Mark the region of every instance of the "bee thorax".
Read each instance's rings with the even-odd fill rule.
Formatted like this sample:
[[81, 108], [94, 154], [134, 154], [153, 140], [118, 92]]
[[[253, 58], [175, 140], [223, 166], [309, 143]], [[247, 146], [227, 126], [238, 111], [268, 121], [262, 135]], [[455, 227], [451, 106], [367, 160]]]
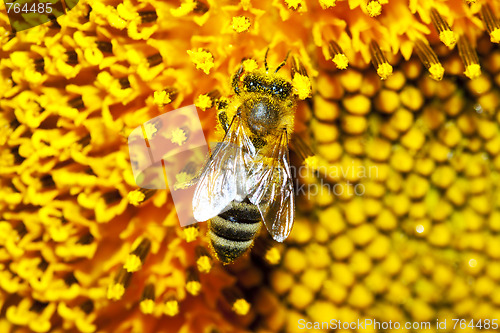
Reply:
[[268, 97], [264, 96], [257, 99], [252, 99], [247, 101], [242, 105], [244, 113], [245, 113], [248, 126], [253, 133], [263, 135], [270, 133], [277, 128], [279, 120], [279, 110], [277, 105]]

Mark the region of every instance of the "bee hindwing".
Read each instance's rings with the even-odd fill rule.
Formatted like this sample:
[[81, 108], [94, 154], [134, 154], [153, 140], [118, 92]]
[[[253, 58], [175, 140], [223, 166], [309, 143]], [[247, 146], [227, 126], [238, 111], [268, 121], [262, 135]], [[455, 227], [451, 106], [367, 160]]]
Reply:
[[258, 207], [263, 221], [268, 231], [275, 241], [283, 242], [287, 238], [292, 228], [294, 220], [294, 192], [290, 168], [286, 130], [281, 135], [279, 142], [274, 146], [270, 162], [255, 163], [251, 169], [247, 179], [247, 189], [249, 201]]

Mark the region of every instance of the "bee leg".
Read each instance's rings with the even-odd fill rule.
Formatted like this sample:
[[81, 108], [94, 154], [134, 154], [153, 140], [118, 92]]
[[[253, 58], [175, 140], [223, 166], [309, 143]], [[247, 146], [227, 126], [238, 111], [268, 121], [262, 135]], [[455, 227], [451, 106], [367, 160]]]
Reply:
[[237, 72], [233, 75], [232, 80], [232, 87], [235, 93], [238, 95], [240, 94], [240, 87], [239, 85], [241, 76], [242, 76], [244, 68], [243, 69], [243, 65], [241, 65]]
[[217, 113], [219, 123], [220, 123], [225, 133], [227, 133], [228, 129], [229, 129], [229, 122], [228, 117], [226, 111], [227, 104], [222, 107], [221, 106], [222, 103], [221, 102], [218, 106], [218, 115]]

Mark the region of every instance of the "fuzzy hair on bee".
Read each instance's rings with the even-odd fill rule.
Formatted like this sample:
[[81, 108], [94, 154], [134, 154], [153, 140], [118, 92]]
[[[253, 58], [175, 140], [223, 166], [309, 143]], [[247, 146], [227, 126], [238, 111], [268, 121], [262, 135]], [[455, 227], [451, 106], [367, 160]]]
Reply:
[[274, 72], [269, 71], [266, 52], [264, 61], [265, 70], [255, 68], [246, 70], [243, 62], [231, 79], [231, 83], [234, 93], [230, 98], [222, 98], [217, 104], [217, 117], [224, 134], [223, 139], [214, 148], [201, 171], [193, 196], [193, 215], [197, 221], [209, 221], [209, 236], [211, 245], [218, 259], [225, 264], [230, 263], [245, 253], [253, 246], [254, 240], [259, 233], [262, 221], [274, 241], [283, 242], [288, 236], [294, 223], [295, 199], [289, 162], [288, 143], [293, 132], [296, 100], [291, 82], [277, 72], [286, 64], [288, 54]]

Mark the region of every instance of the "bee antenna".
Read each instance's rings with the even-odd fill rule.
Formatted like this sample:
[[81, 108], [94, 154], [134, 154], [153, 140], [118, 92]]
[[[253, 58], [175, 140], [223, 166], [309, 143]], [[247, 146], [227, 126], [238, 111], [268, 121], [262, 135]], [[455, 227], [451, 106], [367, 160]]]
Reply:
[[267, 74], [269, 70], [267, 62], [267, 58], [269, 50], [269, 47], [268, 47], [265, 53], [264, 61], [266, 72]]
[[288, 51], [285, 57], [285, 58], [277, 68], [275, 71], [276, 74], [279, 70], [280, 69], [285, 65], [290, 53], [290, 51]]

